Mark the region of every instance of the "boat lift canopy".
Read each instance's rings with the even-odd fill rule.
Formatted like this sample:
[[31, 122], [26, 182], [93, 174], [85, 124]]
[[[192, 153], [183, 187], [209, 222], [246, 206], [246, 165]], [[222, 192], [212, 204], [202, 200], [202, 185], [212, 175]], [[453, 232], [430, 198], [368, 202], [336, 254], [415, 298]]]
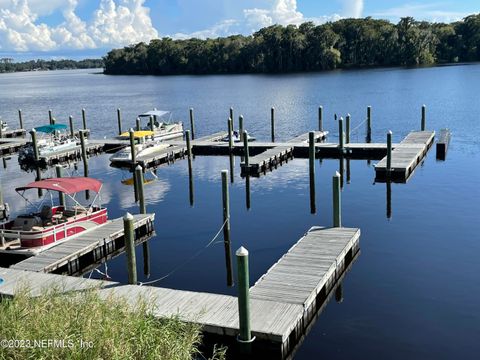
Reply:
[[61, 192], [68, 195], [74, 194], [81, 191], [90, 190], [99, 193], [102, 186], [102, 182], [96, 179], [85, 177], [70, 177], [66, 178], [51, 178], [33, 182], [30, 183], [25, 186], [14, 189], [18, 192], [23, 191], [30, 189], [40, 189], [56, 191]]
[[155, 116], [160, 117], [166, 115], [170, 113], [170, 111], [156, 110], [153, 110], [146, 112], [137, 116], [142, 117], [146, 117]]
[[48, 124], [50, 125], [45, 125], [33, 128], [38, 132], [41, 132], [50, 134], [55, 132], [56, 131], [63, 130], [67, 129], [67, 125], [63, 124]]

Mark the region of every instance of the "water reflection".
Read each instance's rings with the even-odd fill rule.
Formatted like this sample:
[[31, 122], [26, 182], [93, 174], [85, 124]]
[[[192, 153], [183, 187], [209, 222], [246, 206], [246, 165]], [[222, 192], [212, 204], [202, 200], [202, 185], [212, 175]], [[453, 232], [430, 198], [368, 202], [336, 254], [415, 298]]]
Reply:
[[391, 181], [386, 181], [386, 215], [387, 219], [391, 219], [392, 213], [391, 193]]
[[150, 269], [150, 258], [149, 239], [142, 244], [143, 256], [143, 263], [144, 275], [146, 279], [149, 279], [150, 277], [151, 272]]

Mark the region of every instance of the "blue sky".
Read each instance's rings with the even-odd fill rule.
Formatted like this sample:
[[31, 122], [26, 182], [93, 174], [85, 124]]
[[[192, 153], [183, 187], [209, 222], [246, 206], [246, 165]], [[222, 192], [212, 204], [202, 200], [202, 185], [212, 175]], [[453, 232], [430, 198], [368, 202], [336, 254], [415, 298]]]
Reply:
[[73, 58], [96, 57], [104, 55], [109, 49], [164, 36], [179, 38], [197, 37], [201, 38], [223, 36], [237, 33], [248, 34], [262, 27], [277, 23], [282, 24], [298, 24], [304, 21], [313, 21], [317, 23], [348, 17], [364, 17], [383, 18], [396, 22], [400, 17], [409, 16], [422, 20], [448, 22], [458, 20], [469, 14], [480, 12], [480, 0], [414, 0], [408, 1], [392, 0], [210, 0], [0, 0], [0, 57], [8, 56], [20, 60], [35, 58]]

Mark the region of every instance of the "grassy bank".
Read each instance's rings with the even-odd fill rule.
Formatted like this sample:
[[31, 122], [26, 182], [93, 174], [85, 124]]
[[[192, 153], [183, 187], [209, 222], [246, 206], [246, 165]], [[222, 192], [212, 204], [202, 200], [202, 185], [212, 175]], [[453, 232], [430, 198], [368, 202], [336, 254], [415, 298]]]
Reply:
[[[198, 351], [201, 340], [200, 329], [197, 325], [183, 323], [175, 318], [159, 320], [148, 315], [153, 306], [144, 301], [133, 310], [129, 309], [125, 300], [116, 298], [102, 299], [93, 291], [67, 295], [62, 294], [57, 290], [50, 290], [35, 298], [27, 297], [27, 291], [21, 291], [14, 299], [3, 299], [0, 304], [0, 359], [174, 359], [190, 359], [201, 356]], [[224, 354], [220, 351], [215, 354], [215, 359], [222, 359]]]

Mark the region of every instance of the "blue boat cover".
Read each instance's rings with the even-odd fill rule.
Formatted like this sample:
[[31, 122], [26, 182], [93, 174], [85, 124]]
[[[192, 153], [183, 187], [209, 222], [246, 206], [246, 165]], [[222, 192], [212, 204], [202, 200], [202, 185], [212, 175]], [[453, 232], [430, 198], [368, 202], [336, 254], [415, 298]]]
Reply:
[[54, 133], [55, 131], [64, 130], [67, 128], [67, 125], [63, 124], [48, 124], [50, 125], [45, 125], [33, 128], [38, 132], [49, 133]]

